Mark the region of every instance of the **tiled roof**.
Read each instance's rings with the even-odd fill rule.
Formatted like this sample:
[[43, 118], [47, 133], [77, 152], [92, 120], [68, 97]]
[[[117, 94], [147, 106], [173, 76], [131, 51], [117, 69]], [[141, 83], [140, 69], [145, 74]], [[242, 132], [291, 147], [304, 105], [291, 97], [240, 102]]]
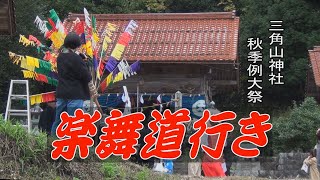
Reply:
[[[118, 25], [119, 29], [113, 36], [113, 42], [116, 42], [121, 32], [123, 32], [126, 26], [130, 20], [135, 20], [139, 26], [134, 35], [134, 36], [126, 50], [124, 57], [128, 60], [132, 61], [137, 60], [153, 62], [201, 62], [224, 61], [237, 61], [238, 34], [239, 28], [239, 17], [236, 17], [234, 12], [224, 12], [220, 13], [164, 13], [142, 14], [104, 14], [94, 15], [97, 20], [98, 33], [102, 33], [108, 22]], [[66, 28], [70, 31], [74, 29], [73, 21], [78, 17], [84, 21], [84, 15], [71, 13], [64, 23]], [[110, 55], [113, 46], [109, 46], [108, 55]]]
[[309, 50], [310, 61], [311, 63], [314, 76], [315, 82], [318, 87], [320, 87], [320, 48], [319, 46], [315, 46], [313, 50]]

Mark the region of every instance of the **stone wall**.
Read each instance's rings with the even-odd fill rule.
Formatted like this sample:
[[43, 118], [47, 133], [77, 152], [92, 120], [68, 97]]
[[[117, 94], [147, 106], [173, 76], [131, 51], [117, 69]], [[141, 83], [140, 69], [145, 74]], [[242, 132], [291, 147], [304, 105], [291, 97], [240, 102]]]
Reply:
[[232, 164], [231, 170], [231, 174], [235, 176], [249, 176], [275, 178], [289, 178], [304, 177], [309, 176], [301, 170], [304, 159], [308, 157], [308, 153], [281, 153], [275, 157], [263, 157], [251, 159], [247, 159], [239, 158], [236, 162]]
[[[301, 170], [304, 159], [308, 157], [308, 153], [281, 153], [277, 156], [273, 157], [261, 157], [249, 159], [241, 158], [236, 158], [231, 167], [231, 176], [250, 176], [259, 177], [272, 178], [276, 179], [281, 178], [287, 179], [288, 178], [305, 178], [309, 176], [309, 175]], [[174, 174], [188, 175], [188, 162], [182, 161], [174, 161]]]

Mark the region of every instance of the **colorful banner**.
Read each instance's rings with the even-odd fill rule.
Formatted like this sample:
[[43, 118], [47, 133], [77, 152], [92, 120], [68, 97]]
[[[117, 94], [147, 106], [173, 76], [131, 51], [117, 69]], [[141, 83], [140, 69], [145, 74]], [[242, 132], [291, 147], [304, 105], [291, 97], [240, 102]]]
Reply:
[[105, 31], [104, 32], [104, 37], [102, 46], [100, 54], [100, 59], [98, 67], [96, 74], [97, 78], [98, 79], [100, 80], [105, 68], [105, 62], [102, 61], [104, 58], [106, 54], [106, 52], [108, 48], [110, 43], [112, 43], [112, 39], [113, 33], [117, 30], [117, 26], [113, 24], [109, 23], [107, 23], [107, 27]]
[[60, 32], [53, 32], [49, 37], [49, 38], [52, 42], [54, 47], [57, 49], [58, 49], [63, 45], [65, 37], [66, 37], [66, 35]]
[[46, 36], [47, 32], [49, 31], [46, 25], [47, 21], [45, 21], [41, 20], [39, 16], [37, 16], [34, 22], [36, 25], [36, 26], [40, 31], [40, 32]]
[[[84, 14], [85, 18], [84, 22], [77, 18], [74, 22], [74, 29], [81, 38], [83, 51], [89, 57], [96, 74], [96, 78], [100, 80], [105, 69], [110, 73], [102, 83], [102, 89], [104, 89], [113, 83], [121, 81], [135, 74], [140, 65], [138, 61], [130, 66], [129, 66], [128, 62], [122, 59], [123, 54], [131, 39], [134, 31], [138, 26], [136, 22], [132, 20], [130, 21], [125, 29], [125, 32], [120, 35], [119, 39], [106, 63], [105, 58], [108, 49], [112, 41], [112, 37], [118, 27], [112, 23], [108, 23], [103, 35], [102, 47], [99, 54], [97, 49], [100, 38], [98, 31], [96, 18], [92, 15], [84, 8]], [[57, 54], [53, 53], [55, 50], [60, 49], [68, 32], [66, 31], [64, 26], [54, 9], [52, 9], [49, 16], [46, 21], [42, 20], [38, 15], [34, 22], [40, 31], [45, 34], [45, 38], [52, 40], [52, 45], [48, 47], [44, 45], [35, 37], [31, 35], [27, 38], [21, 34], [20, 37], [19, 42], [26, 46], [36, 46], [39, 52], [43, 51], [44, 55], [43, 60], [29, 56], [23, 56], [10, 52], [9, 55], [14, 64], [20, 65], [24, 70], [22, 71], [25, 78], [29, 78], [56, 86], [58, 84], [57, 77], [57, 63], [56, 65]]]
[[49, 25], [49, 28], [48, 29], [59, 32], [60, 34], [65, 36], [66, 34], [66, 32], [62, 22], [61, 21], [54, 9], [52, 9], [48, 12], [50, 12], [50, 17], [48, 18], [49, 22], [48, 24], [47, 22], [47, 28]]
[[51, 85], [56, 86], [58, 85], [58, 80], [54, 78], [41, 74], [34, 72], [26, 70], [22, 70], [24, 78], [26, 78], [33, 79], [37, 81], [46, 83]]
[[24, 61], [22, 60], [26, 58], [25, 57], [20, 55], [16, 55], [16, 54], [9, 51], [8, 54], [9, 52], [9, 57], [13, 62], [13, 63], [17, 65], [22, 61]]
[[46, 102], [51, 102], [56, 100], [55, 93], [56, 92], [50, 92], [48, 93], [38, 94], [30, 96], [30, 103], [31, 105], [38, 104]]
[[131, 20], [126, 28], [124, 33], [122, 33], [114, 49], [111, 54], [105, 67], [107, 68], [104, 68], [110, 72], [112, 72], [116, 67], [118, 65], [114, 63], [114, 59], [116, 59], [118, 61], [120, 61], [123, 53], [124, 53], [126, 46], [128, 45], [132, 35], [133, 35], [134, 30], [138, 27], [137, 23], [135, 21]]
[[[48, 30], [45, 35], [46, 38], [51, 40], [54, 48], [58, 49], [62, 46], [67, 33], [62, 23], [54, 9], [53, 9], [48, 12], [50, 12], [50, 16], [48, 19], [48, 21], [45, 21], [46, 27]], [[42, 27], [44, 22], [40, 18], [36, 18], [36, 20], [35, 22], [41, 25], [43, 31], [44, 31], [44, 27]]]
[[30, 34], [28, 40], [33, 42], [36, 43], [37, 46], [43, 46], [41, 42], [35, 37], [31, 35]]
[[35, 42], [31, 41], [24, 36], [25, 35], [20, 35], [19, 42], [20, 43], [22, 43], [25, 47], [30, 46], [36, 46]]
[[21, 68], [26, 69], [33, 72], [36, 72], [44, 74], [50, 74], [50, 72], [55, 72], [56, 68], [55, 70], [53, 63], [47, 61], [32, 57], [28, 56], [25, 57], [20, 55], [14, 54], [16, 53], [9, 52], [9, 56], [13, 63], [19, 65], [19, 62], [21, 67]]
[[27, 38], [23, 35], [20, 35], [19, 42], [20, 43], [24, 46], [26, 47], [30, 46], [35, 47], [37, 48], [37, 52], [40, 53], [41, 51], [45, 54], [47, 50], [50, 50], [50, 48], [44, 45], [35, 37], [31, 35], [29, 35], [29, 38]]
[[85, 31], [84, 32], [85, 23], [78, 18], [74, 21], [73, 20], [74, 26], [75, 24], [74, 31], [79, 35], [80, 35], [84, 33]]
[[[140, 70], [140, 61], [138, 60], [130, 66], [128, 67], [126, 67], [126, 71], [125, 71], [122, 69], [121, 68], [122, 71], [119, 70], [119, 68], [117, 68], [107, 76], [108, 77], [104, 79], [100, 85], [101, 90], [102, 94], [106, 89], [108, 87], [113, 83], [121, 81], [124, 79], [125, 73], [131, 72], [128, 74], [126, 74], [126, 76], [128, 75], [129, 77], [136, 74], [136, 72]], [[126, 63], [127, 65], [127, 62]]]

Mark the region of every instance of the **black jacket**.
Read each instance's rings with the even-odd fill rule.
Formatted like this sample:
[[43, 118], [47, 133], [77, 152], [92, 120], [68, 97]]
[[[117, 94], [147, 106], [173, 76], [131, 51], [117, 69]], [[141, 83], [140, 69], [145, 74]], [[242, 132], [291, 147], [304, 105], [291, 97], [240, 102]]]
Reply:
[[51, 129], [52, 125], [55, 120], [55, 108], [53, 108], [49, 106], [48, 106], [41, 112], [39, 121], [38, 128], [44, 132], [47, 132], [45, 133], [49, 134], [51, 133]]
[[73, 52], [69, 52], [67, 53], [60, 53], [57, 59], [58, 79], [59, 80], [57, 88], [56, 96], [57, 98], [74, 100], [79, 99], [85, 100], [90, 99], [90, 94], [88, 84], [91, 81], [92, 77], [89, 72], [85, 64], [85, 63], [79, 55]]

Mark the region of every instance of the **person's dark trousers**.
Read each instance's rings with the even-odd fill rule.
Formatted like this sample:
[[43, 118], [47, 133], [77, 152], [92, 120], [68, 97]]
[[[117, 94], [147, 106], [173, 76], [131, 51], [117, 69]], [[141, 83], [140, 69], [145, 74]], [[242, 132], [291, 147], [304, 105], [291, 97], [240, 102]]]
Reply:
[[232, 164], [232, 162], [226, 162], [226, 165], [227, 171], [225, 172], [226, 176], [230, 176], [230, 171]]
[[84, 101], [82, 100], [73, 100], [59, 99], [58, 97], [56, 104], [56, 117], [54, 122], [52, 126], [51, 133], [52, 136], [56, 136], [56, 130], [60, 123], [61, 122], [60, 115], [63, 112], [67, 112], [68, 114], [73, 116], [75, 111], [78, 109], [83, 109], [83, 105]]
[[55, 120], [55, 108], [49, 106], [43, 110], [40, 115], [40, 118], [38, 126], [39, 130], [40, 130], [47, 133], [49, 136], [51, 133], [51, 131], [53, 123]]

